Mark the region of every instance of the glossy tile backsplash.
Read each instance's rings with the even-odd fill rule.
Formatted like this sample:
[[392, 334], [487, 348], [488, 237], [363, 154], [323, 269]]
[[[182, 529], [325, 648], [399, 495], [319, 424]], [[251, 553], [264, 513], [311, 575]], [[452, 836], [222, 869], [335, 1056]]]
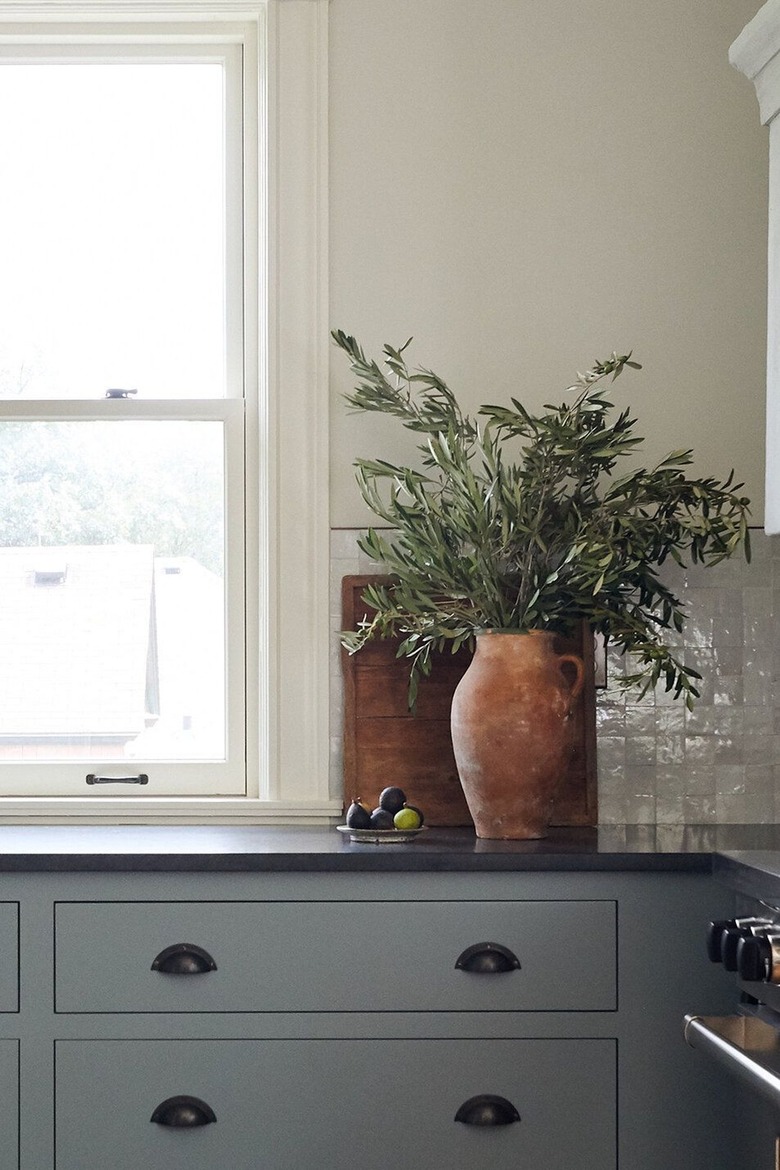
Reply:
[[[753, 557], [750, 565], [740, 556], [713, 568], [669, 569], [665, 578], [686, 606], [689, 617], [682, 635], [675, 635], [677, 645], [685, 649], [685, 660], [702, 674], [701, 697], [691, 713], [661, 689], [639, 701], [634, 694], [623, 695], [613, 682], [625, 667], [620, 655], [609, 653], [607, 688], [597, 695], [599, 819], [604, 824], [703, 824], [779, 822], [780, 812], [780, 538], [752, 532]], [[341, 792], [342, 683], [338, 632], [340, 628], [340, 583], [343, 575], [381, 571], [356, 548], [356, 531], [341, 529], [331, 533], [331, 617], [332, 639], [331, 778], [333, 793]]]

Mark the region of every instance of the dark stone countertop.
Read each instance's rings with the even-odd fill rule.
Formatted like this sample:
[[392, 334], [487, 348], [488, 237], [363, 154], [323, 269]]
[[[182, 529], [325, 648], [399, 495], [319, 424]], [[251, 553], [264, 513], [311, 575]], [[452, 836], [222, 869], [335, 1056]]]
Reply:
[[759, 899], [780, 907], [780, 849], [773, 848], [771, 844], [762, 842], [759, 847], [737, 848], [718, 853], [713, 860], [713, 875], [716, 879], [742, 894]]
[[538, 841], [492, 841], [477, 839], [471, 830], [432, 828], [407, 844], [354, 844], [332, 827], [204, 825], [111, 826], [61, 825], [0, 825], [0, 872], [130, 871], [189, 872], [369, 872], [655, 871], [710, 872], [714, 854], [763, 858], [780, 883], [780, 825], [664, 826], [660, 825], [606, 826], [595, 828], [553, 828], [546, 839]]

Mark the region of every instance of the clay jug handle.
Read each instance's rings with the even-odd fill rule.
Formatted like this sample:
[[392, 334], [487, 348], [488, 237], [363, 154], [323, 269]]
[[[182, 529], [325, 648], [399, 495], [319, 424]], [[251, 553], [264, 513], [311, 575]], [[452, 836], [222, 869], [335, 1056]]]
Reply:
[[584, 669], [584, 664], [581, 658], [572, 654], [564, 654], [559, 656], [558, 663], [560, 668], [567, 663], [573, 666], [576, 672], [574, 680], [570, 688], [570, 694], [569, 696], [572, 701], [577, 698], [583, 688], [585, 676]]

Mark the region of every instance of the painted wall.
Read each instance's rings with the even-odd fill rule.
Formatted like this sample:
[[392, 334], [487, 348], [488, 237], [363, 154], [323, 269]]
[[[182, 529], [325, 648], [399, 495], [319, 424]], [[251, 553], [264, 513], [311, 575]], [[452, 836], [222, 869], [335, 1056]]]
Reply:
[[[645, 369], [625, 375], [616, 387], [647, 437], [644, 460], [681, 445], [693, 446], [701, 473], [724, 474], [734, 465], [762, 521], [765, 352], [767, 142], [752, 85], [728, 64], [728, 47], [760, 5], [756, 0], [398, 0], [332, 0], [330, 7], [330, 323], [354, 334], [372, 351], [414, 335], [413, 360], [442, 374], [471, 407], [515, 394], [533, 408], [558, 397], [575, 372], [614, 350], [632, 350]], [[343, 354], [332, 355], [331, 514], [333, 527], [361, 526], [368, 518], [352, 481], [355, 455], [405, 459], [412, 447], [386, 421], [347, 415], [339, 397], [351, 385]]]
[[[644, 369], [624, 375], [614, 390], [634, 412], [647, 439], [643, 462], [681, 445], [694, 447], [697, 472], [721, 475], [733, 466], [753, 501], [753, 521], [763, 520], [767, 182], [768, 146], [752, 84], [728, 65], [728, 47], [760, 6], [757, 0], [363, 0], [330, 0], [331, 320], [375, 352], [414, 335], [413, 360], [444, 375], [470, 408], [516, 394], [532, 409], [552, 400], [594, 359], [631, 348]], [[703, 674], [702, 699], [692, 714], [660, 692], [640, 702], [609, 689], [598, 701], [599, 800], [601, 822], [679, 825], [780, 819], [780, 729], [777, 725], [780, 592], [780, 539], [756, 534], [753, 564], [737, 559], [714, 570], [695, 570], [674, 580], [690, 609], [684, 649]], [[343, 354], [332, 357], [331, 506], [332, 533], [332, 772], [334, 792], [342, 782], [338, 583], [343, 573], [372, 570], [355, 552], [355, 530], [370, 520], [354, 485], [351, 463], [357, 455], [405, 460], [413, 445], [387, 421], [347, 414], [339, 397], [351, 385]]]

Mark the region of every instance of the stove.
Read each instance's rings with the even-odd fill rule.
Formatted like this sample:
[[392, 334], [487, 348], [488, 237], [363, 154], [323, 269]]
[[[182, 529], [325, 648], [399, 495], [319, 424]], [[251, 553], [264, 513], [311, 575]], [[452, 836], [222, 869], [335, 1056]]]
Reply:
[[[685, 1041], [726, 1068], [752, 1090], [771, 1102], [780, 1115], [780, 854], [735, 854], [716, 857], [714, 872], [716, 878], [732, 887], [735, 894], [735, 917], [710, 922], [703, 941], [710, 961], [723, 967], [724, 979], [731, 979], [734, 986], [734, 1011], [728, 1016], [686, 1015], [684, 1023]], [[780, 1170], [780, 1142], [778, 1138], [775, 1165]]]

